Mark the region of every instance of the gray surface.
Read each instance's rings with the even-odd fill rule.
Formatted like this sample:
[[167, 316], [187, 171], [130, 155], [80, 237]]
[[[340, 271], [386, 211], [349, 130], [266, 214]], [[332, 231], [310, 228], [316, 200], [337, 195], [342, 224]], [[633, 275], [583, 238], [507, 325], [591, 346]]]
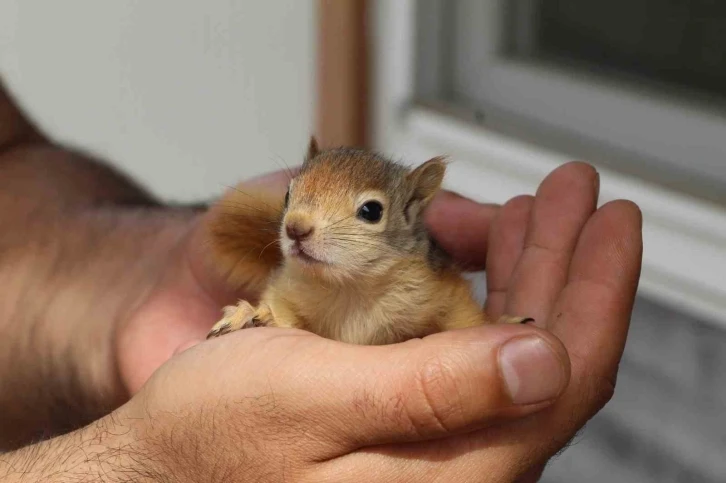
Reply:
[[726, 379], [722, 374], [726, 369], [726, 333], [700, 321], [640, 298], [637, 302], [613, 400], [588, 425], [568, 449], [548, 467], [541, 481], [545, 483], [609, 483], [614, 482], [631, 483], [706, 483], [726, 481]]

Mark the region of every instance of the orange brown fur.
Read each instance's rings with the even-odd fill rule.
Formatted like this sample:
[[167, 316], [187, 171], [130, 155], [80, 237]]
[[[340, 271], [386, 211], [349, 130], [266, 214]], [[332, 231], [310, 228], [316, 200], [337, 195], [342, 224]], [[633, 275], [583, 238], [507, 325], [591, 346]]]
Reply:
[[240, 187], [232, 189], [213, 207], [208, 226], [215, 264], [221, 269], [229, 284], [235, 288], [244, 287], [252, 292], [261, 293], [267, 285], [270, 276], [282, 262], [282, 255], [279, 249], [278, 240], [279, 234], [278, 227], [282, 219], [282, 207], [283, 199], [266, 191]]
[[[367, 151], [344, 149], [319, 152], [313, 140], [307, 158], [299, 174], [291, 181], [288, 201], [279, 212], [267, 201], [251, 204], [254, 198], [245, 195], [245, 203], [231, 212], [220, 211], [212, 233], [220, 260], [226, 260], [233, 280], [266, 286], [256, 309], [243, 300], [237, 307], [225, 307], [225, 317], [216, 324], [208, 336], [213, 337], [238, 329], [257, 326], [289, 327], [307, 330], [327, 338], [355, 344], [385, 344], [399, 342], [441, 331], [490, 323], [474, 298], [468, 282], [432, 241], [423, 223], [423, 211], [440, 188], [445, 169], [443, 161], [437, 157], [412, 170]], [[260, 252], [268, 244], [275, 245], [275, 252], [281, 259]], [[278, 226], [277, 238], [271, 239], [269, 222]], [[375, 211], [377, 215], [362, 215], [364, 205]], [[502, 322], [523, 322], [523, 318], [505, 317]], [[259, 228], [264, 234], [252, 234]], [[382, 211], [374, 210], [377, 203]]]

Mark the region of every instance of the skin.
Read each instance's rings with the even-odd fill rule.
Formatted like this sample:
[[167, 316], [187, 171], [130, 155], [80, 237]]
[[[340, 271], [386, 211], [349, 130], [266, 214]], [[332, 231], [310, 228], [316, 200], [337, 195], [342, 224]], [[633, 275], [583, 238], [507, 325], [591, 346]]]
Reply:
[[[544, 466], [612, 396], [638, 281], [642, 252], [640, 211], [629, 201], [614, 201], [596, 209], [599, 176], [586, 163], [567, 163], [544, 179], [535, 196], [516, 197], [501, 207], [480, 205], [447, 192], [438, 197], [427, 214], [429, 226], [442, 245], [471, 267], [486, 266], [489, 294], [486, 310], [492, 318], [504, 313], [532, 313], [538, 326], [487, 326], [444, 333], [391, 346], [350, 346], [292, 329], [258, 328], [200, 343], [219, 314], [219, 307], [251, 294], [231, 293], [209, 267], [200, 223], [204, 212], [163, 206], [129, 181], [89, 163], [84, 158], [50, 142], [24, 119], [7, 96], [0, 96], [0, 200], [3, 231], [0, 265], [0, 387], [0, 414], [4, 414], [0, 437], [5, 449], [19, 448], [0, 455], [0, 478], [4, 481], [332, 481], [536, 481]], [[518, 368], [521, 381], [539, 380], [541, 402], [519, 404], [525, 384], [515, 393], [504, 383], [503, 344], [525, 338], [549, 349], [551, 365], [521, 364]], [[278, 173], [252, 182], [283, 191], [287, 178]], [[32, 445], [29, 441], [47, 433], [65, 433]], [[104, 189], [88, 189], [88, 178]]]

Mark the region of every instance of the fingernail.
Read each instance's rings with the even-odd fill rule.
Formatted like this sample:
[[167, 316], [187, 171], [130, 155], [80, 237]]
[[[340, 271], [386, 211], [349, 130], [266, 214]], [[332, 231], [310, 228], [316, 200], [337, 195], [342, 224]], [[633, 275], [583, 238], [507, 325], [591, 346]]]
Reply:
[[536, 336], [526, 336], [513, 339], [505, 343], [501, 348], [499, 354], [499, 362], [502, 374], [513, 403], [519, 405], [533, 404], [556, 398], [564, 388], [565, 380], [564, 368], [560, 359], [547, 342]]

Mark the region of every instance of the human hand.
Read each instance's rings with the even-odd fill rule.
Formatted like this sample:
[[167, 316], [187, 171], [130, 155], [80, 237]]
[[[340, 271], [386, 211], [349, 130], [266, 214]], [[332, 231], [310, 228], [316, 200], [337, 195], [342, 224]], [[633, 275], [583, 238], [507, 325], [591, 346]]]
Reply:
[[[545, 331], [527, 326], [488, 326], [471, 330], [451, 331], [394, 345], [378, 346], [356, 346], [325, 339], [304, 331], [268, 328], [238, 332], [199, 344], [176, 356], [158, 369], [136, 395], [114, 415], [114, 420], [130, 427], [111, 431], [130, 435], [122, 445], [133, 449], [141, 473], [174, 475], [175, 481], [361, 481], [434, 481], [473, 481], [459, 476], [458, 462], [439, 450], [447, 445], [454, 447], [469, 437], [464, 433], [530, 414], [549, 405], [564, 388], [569, 374], [567, 356], [560, 343]], [[390, 451], [404, 452], [429, 447], [430, 453], [421, 461], [385, 456]], [[368, 459], [377, 455], [383, 458], [372, 468]], [[449, 444], [430, 440], [449, 436]], [[530, 370], [531, 366], [547, 372], [542, 376]], [[486, 474], [497, 474], [492, 467]]]
[[[235, 333], [194, 346], [162, 365], [131, 400], [107, 417], [71, 433], [0, 458], [1, 481], [160, 481], [191, 482], [206, 481], [311, 482], [382, 481], [430, 481], [434, 475], [445, 481], [466, 481], [456, 476], [456, 460], [436, 460], [410, 461], [391, 459], [371, 468], [366, 459], [378, 451], [438, 445], [430, 439], [462, 433], [530, 414], [547, 406], [567, 384], [567, 357], [560, 343], [545, 331], [525, 326], [490, 326], [471, 330], [451, 331], [399, 344], [383, 346], [350, 345], [322, 338], [305, 331], [266, 328]], [[524, 375], [530, 363], [547, 370], [552, 382], [547, 391], [531, 391], [532, 380], [512, 386], [507, 374]]]
[[[525, 475], [536, 478], [546, 461], [566, 444], [572, 437], [611, 397], [618, 363], [621, 356], [638, 278], [642, 251], [640, 212], [631, 202], [612, 202], [595, 211], [598, 188], [597, 174], [587, 164], [571, 163], [556, 170], [542, 184], [536, 197], [519, 197], [506, 204], [491, 225], [486, 224], [498, 211], [491, 207], [479, 207], [449, 195], [430, 214], [432, 230], [439, 230], [446, 244], [447, 223], [456, 223], [448, 210], [461, 210], [463, 203], [484, 221], [484, 229], [489, 228], [489, 251], [485, 244], [474, 246], [476, 237], [464, 237], [470, 259], [477, 262], [486, 257], [489, 295], [486, 308], [492, 318], [501, 312], [534, 313], [539, 326], [546, 328], [563, 342], [572, 361], [570, 384], [564, 394], [549, 408], [531, 417], [485, 430], [414, 446], [378, 446], [375, 452], [359, 450], [349, 459], [366, 462], [363, 467], [393, 462], [400, 468], [412, 466], [412, 459], [421, 462], [444, 451], [452, 464], [445, 467], [476, 480], [482, 474]], [[168, 355], [186, 344], [182, 339], [200, 337], [207, 328], [190, 325], [185, 333], [166, 347]], [[492, 336], [481, 332], [474, 338], [486, 341]], [[481, 331], [508, 329], [487, 327]]]
[[571, 377], [567, 390], [551, 407], [531, 417], [482, 433], [466, 443], [466, 448], [474, 448], [461, 463], [475, 469], [488, 461], [497, 461], [519, 477], [521, 482], [537, 481], [547, 461], [566, 446], [571, 439], [611, 398], [615, 387], [618, 365], [622, 355], [639, 278], [642, 258], [642, 216], [636, 205], [627, 201], [614, 201], [596, 209], [599, 192], [599, 176], [589, 165], [570, 162], [551, 173], [540, 186], [536, 197], [524, 196], [515, 198], [505, 205], [491, 226], [486, 266], [488, 291], [486, 310], [492, 319], [503, 313], [531, 313], [539, 326], [546, 329], [562, 341], [571, 360]]
[[[597, 176], [587, 165], [569, 164], [555, 171], [543, 183], [534, 199], [522, 196], [506, 204], [491, 225], [488, 258], [488, 311], [492, 315], [518, 308], [527, 309], [547, 331], [534, 327], [490, 326], [444, 333], [402, 344], [380, 347], [349, 346], [295, 330], [265, 329], [236, 333], [198, 346], [169, 362], [142, 391], [145, 411], [173, 414], [183, 408], [185, 417], [176, 417], [178, 444], [191, 441], [218, 441], [226, 435], [238, 435], [236, 451], [213, 460], [218, 471], [230, 471], [229, 479], [253, 477], [274, 481], [284, 475], [302, 481], [513, 481], [522, 477], [536, 479], [543, 466], [611, 397], [638, 278], [641, 250], [639, 210], [628, 202], [613, 202], [595, 211]], [[527, 375], [541, 381], [550, 375], [548, 403], [515, 405], [503, 380], [502, 347], [505, 341], [528, 336], [542, 337], [556, 353], [547, 369], [532, 356], [523, 361], [520, 395], [535, 392]], [[161, 453], [179, 455], [169, 466], [194, 461], [180, 446]], [[560, 375], [572, 374], [564, 393], [555, 400]], [[176, 385], [180, 379], [195, 391], [191, 395]], [[212, 438], [204, 422], [214, 421], [217, 429]], [[156, 435], [148, 440], [172, 442], [173, 438]], [[242, 460], [260, 464], [246, 465], [234, 457], [242, 455]], [[209, 412], [192, 410], [201, 406]]]

